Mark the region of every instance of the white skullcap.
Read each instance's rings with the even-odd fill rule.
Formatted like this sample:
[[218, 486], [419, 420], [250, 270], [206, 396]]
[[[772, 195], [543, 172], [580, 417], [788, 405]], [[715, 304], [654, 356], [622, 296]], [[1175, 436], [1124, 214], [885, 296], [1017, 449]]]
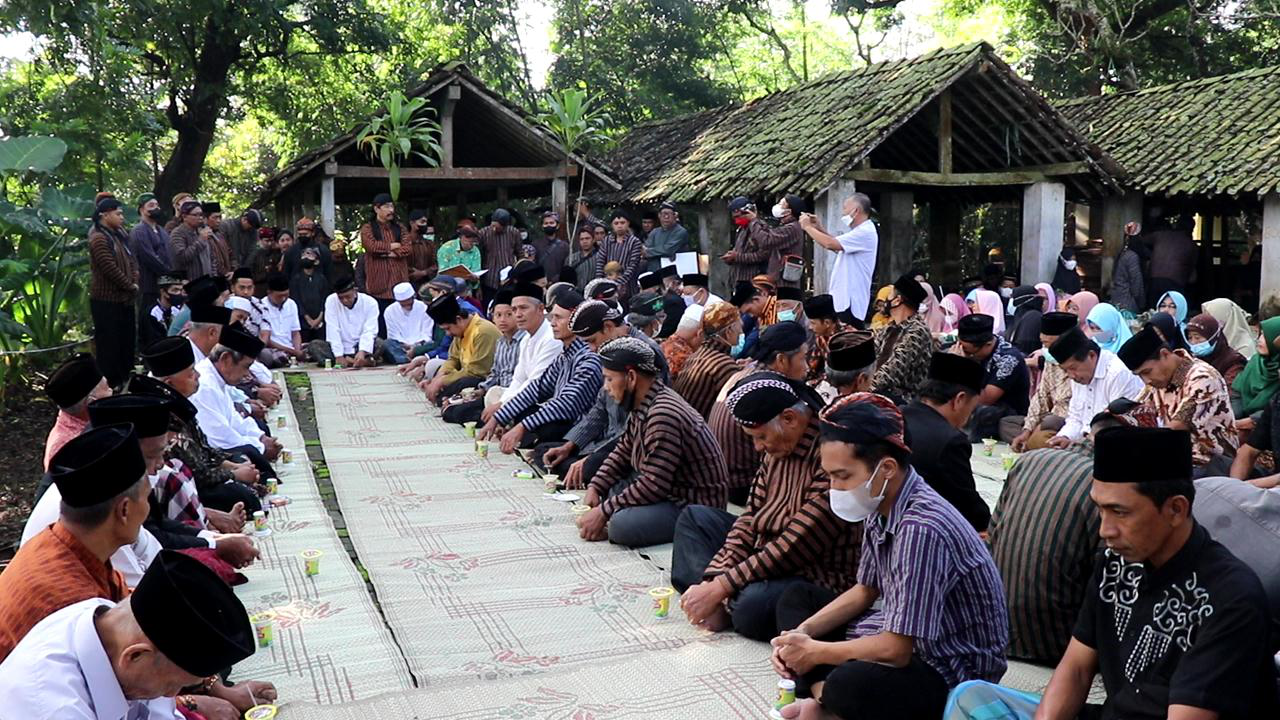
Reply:
[[698, 304], [694, 304], [687, 307], [680, 320], [677, 327], [678, 330], [696, 330], [701, 328], [702, 318], [704, 310], [703, 306]]
[[252, 314], [252, 306], [248, 299], [240, 296], [231, 296], [224, 303], [225, 307], [231, 310], [238, 310]]
[[415, 294], [413, 287], [409, 282], [402, 282], [397, 284], [393, 288], [393, 296], [396, 301], [403, 301], [412, 298]]

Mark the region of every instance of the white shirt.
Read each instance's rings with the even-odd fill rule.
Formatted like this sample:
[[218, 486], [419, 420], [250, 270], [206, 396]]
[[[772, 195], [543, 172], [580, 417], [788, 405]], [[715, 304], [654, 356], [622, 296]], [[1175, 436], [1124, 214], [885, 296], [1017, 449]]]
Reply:
[[[133, 544], [119, 547], [109, 559], [112, 567], [121, 573], [129, 587], [136, 587], [146, 569], [162, 548], [159, 542], [144, 526]], [[34, 508], [25, 525], [19, 545], [25, 545], [30, 539], [44, 530], [59, 519], [60, 513], [61, 494], [56, 484], [49, 486]]]
[[114, 603], [104, 598], [91, 598], [62, 608], [43, 619], [22, 639], [0, 666], [0, 712], [5, 720], [122, 720], [126, 718], [146, 717], [150, 720], [168, 720], [177, 716], [173, 698], [163, 698], [147, 701], [126, 700], [93, 621], [100, 607], [114, 608]]
[[1096, 415], [1106, 410], [1110, 403], [1120, 398], [1137, 399], [1145, 384], [1111, 351], [1102, 349], [1099, 355], [1093, 379], [1086, 386], [1071, 380], [1072, 393], [1065, 424], [1057, 435], [1078, 442], [1084, 435]]
[[200, 378], [198, 391], [188, 399], [197, 407], [196, 421], [214, 448], [228, 449], [249, 445], [262, 452], [265, 447], [260, 439], [262, 432], [252, 418], [241, 416], [234, 407], [230, 393], [230, 388], [207, 357], [195, 365]]
[[398, 301], [394, 302], [385, 309], [383, 314], [387, 333], [387, 339], [405, 344], [412, 345], [431, 340], [434, 329], [434, 322], [428, 314], [426, 304], [420, 300], [415, 299], [411, 310], [406, 313]]
[[538, 379], [564, 350], [564, 343], [554, 337], [549, 318], [545, 318], [535, 333], [527, 337], [520, 346], [517, 362], [510, 385], [502, 391], [500, 402], [504, 403], [514, 397], [530, 383]]
[[837, 312], [847, 310], [858, 320], [865, 319], [870, 301], [871, 283], [878, 253], [878, 230], [869, 219], [835, 238], [842, 248], [837, 253], [829, 276], [829, 291], [833, 298], [834, 307]]
[[189, 340], [193, 351], [194, 359], [194, 364], [198, 364], [207, 357], [205, 353], [194, 342]]
[[293, 347], [293, 333], [301, 330], [297, 304], [291, 299], [286, 298], [282, 306], [277, 308], [268, 297], [263, 303], [264, 316], [269, 323], [271, 331], [270, 338], [272, 342], [287, 347]]
[[326, 339], [336, 357], [354, 356], [360, 350], [370, 355], [373, 351], [374, 339], [378, 331], [378, 304], [369, 294], [357, 293], [357, 299], [352, 308], [346, 308], [335, 293], [326, 298], [324, 310], [326, 330]]

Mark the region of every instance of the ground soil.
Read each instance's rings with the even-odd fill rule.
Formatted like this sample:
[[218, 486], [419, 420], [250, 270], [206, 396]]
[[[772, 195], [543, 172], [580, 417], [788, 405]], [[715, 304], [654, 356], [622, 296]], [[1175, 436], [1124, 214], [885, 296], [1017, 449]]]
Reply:
[[0, 411], [0, 563], [6, 562], [12, 555], [33, 505], [35, 488], [43, 473], [43, 456], [45, 439], [56, 418], [57, 408], [37, 389], [21, 385], [9, 389], [5, 405]]

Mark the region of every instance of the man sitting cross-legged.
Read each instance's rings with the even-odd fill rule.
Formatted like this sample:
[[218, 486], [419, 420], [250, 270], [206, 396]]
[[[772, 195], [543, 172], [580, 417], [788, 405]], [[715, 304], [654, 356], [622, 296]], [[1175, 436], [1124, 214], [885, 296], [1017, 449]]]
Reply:
[[843, 522], [833, 514], [827, 494], [828, 480], [819, 462], [818, 415], [822, 402], [804, 383], [767, 371], [754, 374], [740, 381], [727, 399], [732, 414], [765, 457], [754, 480], [745, 512], [737, 518], [721, 509], [694, 505], [685, 508], [676, 523], [671, 581], [683, 594], [681, 604], [690, 622], [711, 631], [731, 627], [741, 635], [764, 641], [778, 634], [775, 616], [777, 599], [788, 586], [808, 580], [840, 593], [853, 584], [861, 538], [861, 525]]
[[446, 397], [442, 403], [442, 419], [446, 422], [457, 424], [480, 421], [485, 402], [485, 396], [492, 393], [498, 393], [511, 384], [523, 344], [527, 341], [528, 334], [518, 327], [512, 305], [513, 293], [511, 289], [503, 288], [496, 293], [489, 309], [491, 321], [501, 334], [495, 347], [494, 360], [489, 373], [475, 388], [475, 396], [468, 400], [464, 394]]
[[441, 294], [428, 305], [428, 313], [436, 324], [444, 329], [453, 339], [449, 347], [448, 358], [425, 387], [427, 399], [434, 404], [440, 404], [444, 398], [453, 396], [465, 388], [477, 386], [487, 377], [493, 366], [498, 339], [502, 335], [491, 322], [461, 306], [453, 294]]
[[605, 388], [615, 402], [629, 411], [626, 429], [593, 478], [584, 501], [594, 508], [577, 520], [583, 539], [602, 540], [607, 535], [611, 542], [637, 548], [671, 541], [677, 516], [689, 502], [722, 509], [726, 503], [728, 486], [727, 469], [721, 451], [705, 422], [679, 395], [656, 379], [659, 373], [651, 344], [639, 339], [624, 336], [605, 343], [600, 352]]
[[1097, 431], [1091, 497], [1100, 512], [1100, 534], [1107, 547], [1098, 560], [1067, 648], [1041, 699], [980, 681], [957, 686], [950, 702], [948, 718], [994, 718], [1058, 720], [1098, 716], [1085, 703], [1093, 677], [1100, 672], [1107, 694], [1100, 717], [1140, 720], [1230, 720], [1278, 716], [1275, 670], [1266, 595], [1257, 575], [1195, 521], [1192, 512], [1197, 487], [1193, 484], [1193, 436], [1185, 430], [1120, 427]]
[[813, 695], [782, 710], [783, 717], [806, 719], [833, 718], [879, 720], [941, 717], [949, 688], [969, 679], [996, 680], [1004, 674], [1008, 623], [999, 574], [985, 546], [965, 518], [910, 467], [901, 414], [887, 397], [862, 392], [838, 400], [822, 412], [821, 463], [830, 479], [832, 509], [845, 521], [864, 524], [857, 585], [840, 595], [812, 584], [792, 585], [778, 601], [778, 625], [795, 629], [773, 639], [773, 665], [780, 674], [797, 679], [797, 695]]

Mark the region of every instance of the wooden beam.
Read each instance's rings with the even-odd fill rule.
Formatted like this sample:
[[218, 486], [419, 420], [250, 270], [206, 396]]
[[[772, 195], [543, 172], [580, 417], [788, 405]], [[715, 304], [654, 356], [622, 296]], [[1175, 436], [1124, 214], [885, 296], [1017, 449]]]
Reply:
[[1081, 162], [1016, 168], [986, 173], [936, 173], [882, 169], [855, 170], [847, 174], [848, 178], [859, 181], [912, 185], [950, 187], [1006, 185], [1019, 185], [1045, 181], [1058, 176], [1084, 174], [1088, 172], [1087, 164]]
[[[417, 179], [444, 180], [483, 180], [506, 181], [537, 180], [553, 180], [558, 177], [578, 176], [578, 169], [577, 165], [557, 166], [519, 167], [481, 167], [401, 168], [400, 173], [402, 180]], [[387, 170], [381, 167], [338, 165], [335, 172], [336, 177], [381, 179], [389, 177]]]
[[953, 169], [952, 156], [952, 96], [951, 89], [947, 88], [939, 97], [938, 144], [938, 167], [941, 174], [947, 175], [951, 174]]

